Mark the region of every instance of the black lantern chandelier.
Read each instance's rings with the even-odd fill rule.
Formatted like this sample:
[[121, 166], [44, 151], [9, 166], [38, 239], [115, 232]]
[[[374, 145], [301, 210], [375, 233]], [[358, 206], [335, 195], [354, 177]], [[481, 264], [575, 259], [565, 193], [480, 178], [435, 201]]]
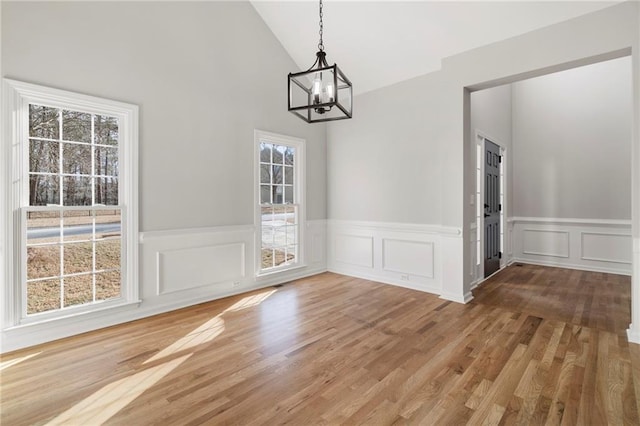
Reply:
[[348, 78], [341, 71], [336, 64], [329, 66], [326, 60], [323, 41], [323, 7], [322, 0], [319, 0], [319, 32], [320, 38], [315, 62], [308, 70], [288, 75], [288, 110], [309, 123], [331, 121], [352, 118], [352, 85]]

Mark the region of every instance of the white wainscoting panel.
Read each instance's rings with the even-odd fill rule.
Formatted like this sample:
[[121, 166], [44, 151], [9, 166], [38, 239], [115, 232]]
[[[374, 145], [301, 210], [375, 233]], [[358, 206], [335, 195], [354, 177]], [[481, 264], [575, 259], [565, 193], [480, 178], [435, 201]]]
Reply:
[[335, 262], [342, 263], [353, 266], [357, 266], [369, 268], [373, 268], [373, 237], [356, 235], [338, 234], [335, 239]]
[[[327, 236], [327, 266], [329, 271], [442, 295], [443, 266], [445, 258], [461, 259], [462, 253], [443, 253], [443, 246], [441, 242], [444, 236], [461, 239], [460, 229], [428, 225], [405, 224], [378, 222], [347, 221], [329, 220]], [[459, 293], [455, 298], [461, 301], [465, 299], [460, 282]], [[455, 251], [457, 245], [446, 245]], [[460, 271], [459, 278], [463, 275]]]
[[633, 242], [630, 234], [625, 234], [598, 232], [581, 232], [582, 240], [582, 259], [595, 261], [631, 264], [632, 260], [632, 246]]
[[545, 218], [516, 217], [512, 219], [513, 225], [512, 243], [513, 251], [512, 262], [520, 262], [585, 270], [630, 275], [632, 254], [631, 222], [622, 220], [584, 219]]
[[234, 243], [192, 248], [162, 251], [158, 253], [158, 294], [163, 294], [220, 283], [228, 281], [239, 282], [245, 277], [245, 243]]
[[425, 242], [382, 238], [382, 267], [385, 271], [396, 272], [403, 274], [409, 274], [434, 279], [434, 242]]
[[570, 254], [569, 239], [569, 232], [565, 231], [534, 229], [524, 229], [522, 233], [523, 235], [523, 254], [568, 258]]

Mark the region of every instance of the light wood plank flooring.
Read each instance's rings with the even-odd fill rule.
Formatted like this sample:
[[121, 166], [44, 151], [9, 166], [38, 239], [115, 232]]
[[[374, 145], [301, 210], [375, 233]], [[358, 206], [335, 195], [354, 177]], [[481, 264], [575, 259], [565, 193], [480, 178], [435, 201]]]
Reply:
[[476, 290], [474, 302], [464, 305], [444, 301], [433, 295], [329, 273], [287, 284], [225, 299], [15, 352], [1, 358], [1, 423], [6, 425], [41, 424], [115, 425], [280, 424], [412, 424], [431, 425], [498, 424], [639, 425], [640, 345], [628, 345], [624, 332], [629, 323], [630, 283], [626, 277], [523, 265], [509, 267]]

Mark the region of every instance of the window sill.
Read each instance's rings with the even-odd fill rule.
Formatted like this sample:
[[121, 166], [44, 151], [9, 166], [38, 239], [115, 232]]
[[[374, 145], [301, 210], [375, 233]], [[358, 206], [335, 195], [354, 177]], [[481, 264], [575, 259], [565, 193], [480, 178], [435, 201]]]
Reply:
[[259, 278], [272, 276], [292, 271], [294, 271], [305, 268], [308, 266], [305, 264], [297, 264], [290, 267], [279, 269], [272, 270], [261, 272], [256, 273], [256, 278]]
[[140, 305], [142, 301], [138, 299], [137, 301], [129, 302], [129, 301], [116, 304], [110, 304], [110, 305], [88, 310], [77, 311], [41, 319], [34, 319], [22, 320], [22, 322], [16, 325], [4, 328], [3, 331], [7, 331], [22, 330], [37, 326], [42, 326], [48, 324], [52, 324], [60, 321], [87, 316], [87, 315], [104, 313], [108, 311], [114, 311]]

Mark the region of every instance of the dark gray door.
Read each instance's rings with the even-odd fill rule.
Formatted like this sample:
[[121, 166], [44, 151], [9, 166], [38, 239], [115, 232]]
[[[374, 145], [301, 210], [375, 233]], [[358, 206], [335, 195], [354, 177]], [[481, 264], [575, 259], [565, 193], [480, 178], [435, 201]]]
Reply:
[[500, 213], [501, 209], [500, 202], [500, 165], [501, 159], [499, 146], [490, 141], [485, 138], [485, 192], [484, 215], [484, 237], [485, 245], [484, 276], [485, 278], [497, 271], [500, 267]]

